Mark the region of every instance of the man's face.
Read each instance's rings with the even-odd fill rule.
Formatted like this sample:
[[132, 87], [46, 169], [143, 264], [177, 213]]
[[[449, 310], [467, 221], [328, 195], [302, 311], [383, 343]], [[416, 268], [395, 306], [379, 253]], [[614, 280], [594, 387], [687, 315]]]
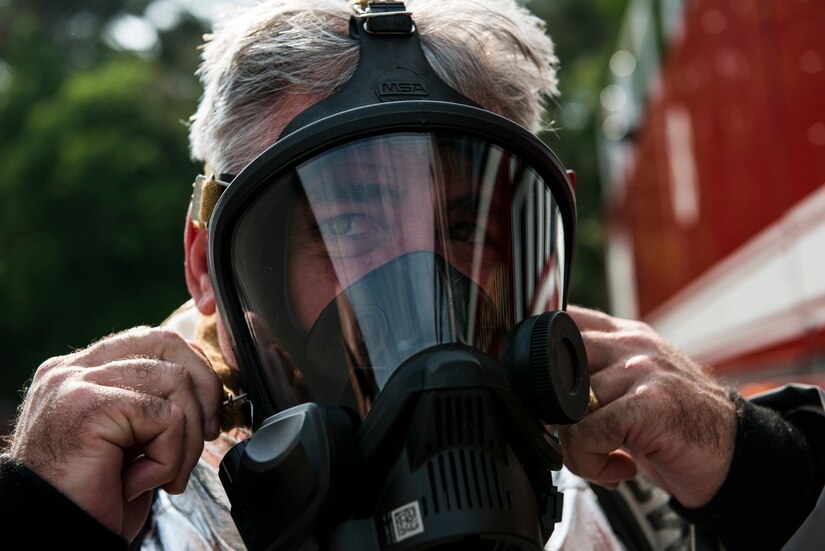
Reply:
[[488, 284], [495, 265], [505, 258], [504, 238], [509, 220], [508, 214], [490, 206], [506, 204], [506, 186], [494, 186], [494, 179], [484, 179], [473, 173], [473, 165], [456, 143], [436, 146], [426, 137], [407, 135], [376, 139], [341, 148], [298, 168], [297, 173], [304, 185], [307, 200], [295, 207], [290, 228], [290, 291], [297, 320], [304, 331], [308, 331], [328, 304], [343, 290], [371, 271], [404, 254], [415, 251], [434, 251], [484, 289]]

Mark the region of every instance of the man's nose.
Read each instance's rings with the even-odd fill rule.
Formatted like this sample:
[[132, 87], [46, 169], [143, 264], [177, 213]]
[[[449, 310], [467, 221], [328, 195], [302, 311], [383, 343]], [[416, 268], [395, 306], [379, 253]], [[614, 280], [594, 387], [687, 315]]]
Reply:
[[403, 229], [398, 237], [398, 242], [393, 245], [397, 248], [396, 254], [401, 254], [416, 251], [437, 251], [438, 248], [443, 248], [443, 237], [438, 229], [435, 225], [433, 219], [424, 219], [420, 216], [416, 217], [410, 213], [405, 213], [404, 217], [405, 219]]

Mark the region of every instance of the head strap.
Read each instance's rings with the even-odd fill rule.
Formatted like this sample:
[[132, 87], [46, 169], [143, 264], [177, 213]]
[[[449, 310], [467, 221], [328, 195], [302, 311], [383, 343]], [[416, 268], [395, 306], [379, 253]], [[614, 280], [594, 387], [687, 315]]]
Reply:
[[348, 82], [331, 96], [297, 115], [286, 127], [280, 136], [283, 137], [326, 117], [359, 107], [389, 102], [425, 100], [455, 103], [479, 107], [478, 105], [443, 82], [433, 70], [425, 56], [410, 12], [406, 10], [404, 2], [369, 2], [366, 12], [355, 14], [350, 20], [350, 36], [360, 43], [360, 58], [356, 71]]

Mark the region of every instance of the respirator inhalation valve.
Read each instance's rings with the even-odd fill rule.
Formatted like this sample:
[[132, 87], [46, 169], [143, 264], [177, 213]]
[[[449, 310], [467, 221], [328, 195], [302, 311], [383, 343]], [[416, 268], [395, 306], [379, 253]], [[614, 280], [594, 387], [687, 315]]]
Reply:
[[280, 138], [236, 176], [221, 175], [220, 199], [202, 218], [209, 226], [209, 266], [217, 304], [235, 355], [246, 400], [255, 406], [254, 435], [228, 451], [218, 472], [231, 504], [231, 513], [246, 546], [253, 551], [440, 550], [540, 551], [561, 518], [562, 500], [551, 475], [563, 467], [562, 449], [553, 425], [574, 423], [585, 417], [589, 395], [589, 375], [583, 342], [574, 321], [564, 312], [575, 223], [575, 201], [567, 172], [546, 145], [519, 125], [483, 109], [437, 77], [423, 53], [411, 14], [402, 2], [356, 1], [349, 35], [360, 43], [361, 57], [353, 77], [333, 95], [301, 112], [286, 126]]

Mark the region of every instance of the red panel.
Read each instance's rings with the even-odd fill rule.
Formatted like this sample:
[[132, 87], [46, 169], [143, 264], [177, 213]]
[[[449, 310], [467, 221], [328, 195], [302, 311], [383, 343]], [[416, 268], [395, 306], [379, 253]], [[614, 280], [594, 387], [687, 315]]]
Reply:
[[714, 371], [740, 387], [743, 394], [750, 395], [791, 382], [810, 384], [825, 387], [825, 329], [821, 329], [749, 354], [727, 360], [713, 366]]
[[779, 69], [776, 73], [781, 95], [777, 103], [785, 119], [785, 132], [782, 136], [788, 151], [789, 161], [786, 168], [790, 176], [788, 183], [797, 198], [805, 195], [825, 184], [825, 3], [814, 0], [771, 0], [776, 16], [776, 41], [775, 62]]
[[728, 359], [713, 366], [717, 373], [735, 376], [737, 373], [762, 369], [767, 371], [776, 366], [790, 366], [797, 365], [808, 360], [812, 354], [825, 357], [825, 329], [820, 329], [762, 349], [737, 357]]
[[[684, 39], [669, 52], [662, 72], [662, 93], [657, 102], [648, 106], [647, 115], [635, 138], [639, 161], [628, 178], [624, 203], [613, 205], [612, 224], [627, 227], [633, 237], [640, 313], [643, 317], [777, 219], [809, 192], [825, 183], [825, 9], [819, 0], [740, 0], [728, 2], [697, 0], [686, 10]], [[673, 214], [666, 121], [668, 109], [687, 109], [691, 123], [699, 193], [699, 222], [691, 226], [679, 226]], [[823, 69], [816, 71], [817, 59], [822, 61]]]

